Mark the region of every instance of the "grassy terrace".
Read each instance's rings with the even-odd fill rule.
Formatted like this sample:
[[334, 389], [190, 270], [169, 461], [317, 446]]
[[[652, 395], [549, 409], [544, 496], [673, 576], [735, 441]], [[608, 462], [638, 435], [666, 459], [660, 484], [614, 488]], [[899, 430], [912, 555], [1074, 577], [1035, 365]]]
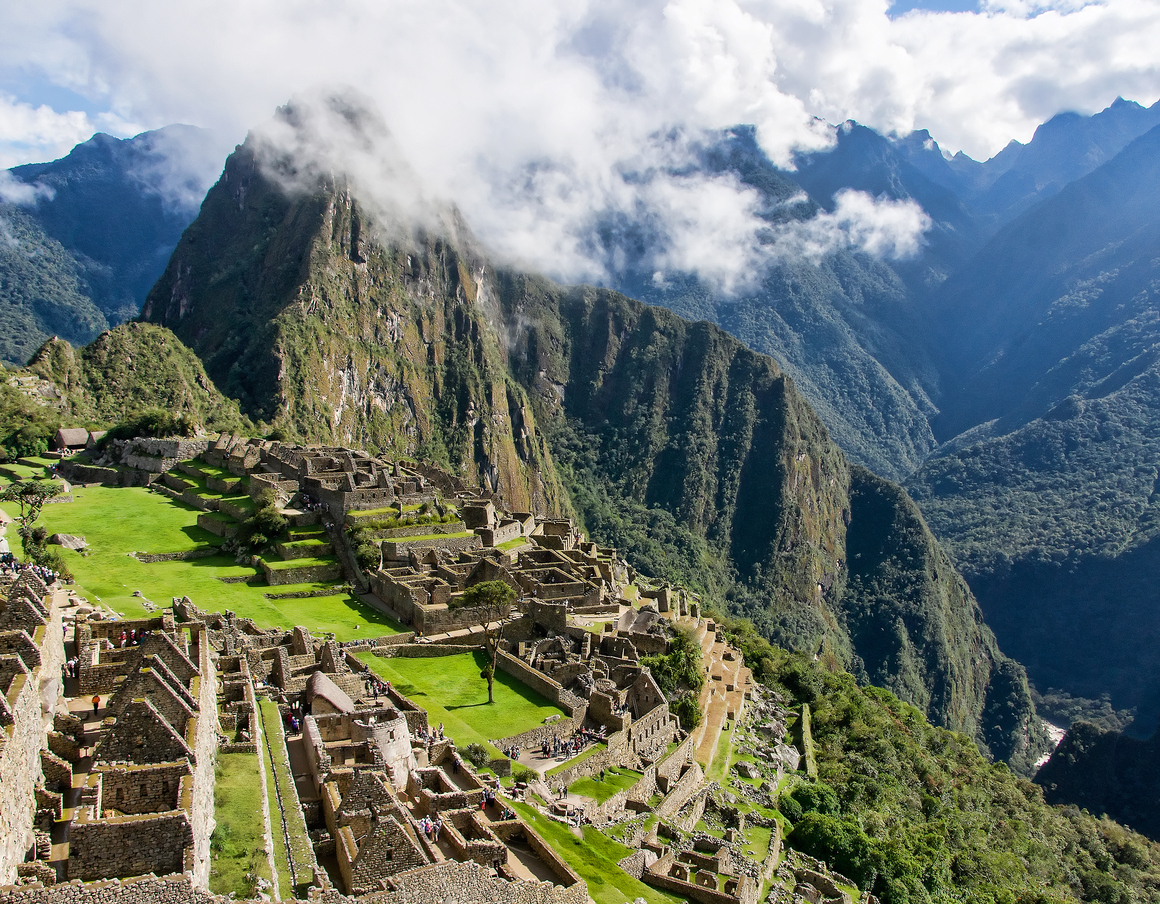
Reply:
[[455, 533], [422, 533], [401, 537], [392, 537], [388, 538], [388, 542], [404, 543], [428, 540], [465, 538], [473, 536], [474, 532], [466, 531]]
[[[327, 584], [300, 584], [269, 587], [254, 568], [236, 564], [232, 556], [221, 554], [193, 560], [146, 564], [128, 556], [133, 551], [156, 553], [188, 551], [222, 543], [221, 539], [195, 525], [200, 512], [178, 501], [143, 488], [76, 487], [73, 502], [46, 506], [41, 520], [50, 533], [61, 532], [84, 536], [91, 548], [86, 556], [66, 549], [62, 552], [82, 593], [128, 617], [142, 616], [147, 612], [133, 592], [137, 590], [158, 606], [168, 605], [173, 597], [187, 596], [208, 612], [229, 610], [254, 620], [261, 628], [301, 625], [316, 633], [333, 632], [339, 640], [398, 633], [402, 626], [339, 589]], [[266, 599], [265, 593], [309, 592], [333, 588], [333, 595], [301, 599]], [[255, 583], [223, 583], [225, 577], [254, 579]], [[312, 563], [307, 559], [277, 564], [286, 567]]]
[[593, 798], [599, 803], [603, 803], [621, 791], [630, 788], [639, 781], [644, 773], [627, 769], [611, 769], [606, 771], [604, 780], [600, 781], [597, 777], [589, 777], [578, 779], [569, 788], [570, 792], [586, 797]]
[[437, 726], [442, 721], [446, 733], [460, 749], [471, 743], [484, 744], [495, 758], [501, 754], [489, 741], [507, 737], [535, 728], [551, 715], [566, 715], [562, 709], [504, 672], [496, 673], [494, 684], [494, 705], [487, 704], [487, 683], [479, 674], [488, 661], [483, 653], [466, 653], [432, 659], [426, 658], [379, 658], [369, 651], [357, 653], [380, 677], [390, 681], [397, 690], [428, 711], [430, 725]]
[[210, 840], [212, 859], [209, 888], [216, 894], [248, 898], [254, 895], [257, 878], [271, 879], [265, 848], [264, 827], [265, 803], [258, 778], [259, 760], [255, 753], [227, 753], [219, 755], [215, 769], [214, 814], [216, 826]]
[[277, 571], [309, 567], [334, 565], [338, 560], [333, 556], [313, 557], [282, 560], [273, 555], [268, 558], [263, 558], [263, 562], [273, 570]]
[[617, 865], [618, 861], [631, 854], [633, 850], [611, 839], [592, 827], [585, 827], [582, 836], [564, 825], [543, 815], [532, 807], [519, 801], [509, 803], [528, 824], [534, 828], [587, 884], [590, 897], [598, 904], [622, 904], [640, 897], [650, 904], [678, 904], [682, 899], [646, 885], [625, 873]]

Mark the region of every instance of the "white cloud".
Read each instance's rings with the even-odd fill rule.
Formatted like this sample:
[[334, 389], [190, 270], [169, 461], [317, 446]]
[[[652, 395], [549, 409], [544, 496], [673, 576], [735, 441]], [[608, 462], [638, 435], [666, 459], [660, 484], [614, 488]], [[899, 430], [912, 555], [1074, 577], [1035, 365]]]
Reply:
[[18, 180], [6, 170], [0, 170], [0, 202], [23, 206], [30, 206], [36, 203], [41, 198], [51, 200], [55, 193], [53, 188], [38, 182], [29, 184]]
[[96, 129], [86, 114], [78, 111], [58, 113], [46, 105], [36, 107], [16, 101], [13, 97], [0, 93], [0, 170], [21, 163], [54, 159], [65, 154], [77, 143], [90, 137]]
[[[889, 0], [644, 0], [337, 0], [331, 3], [201, 0], [178, 4], [142, 4], [119, 0], [73, 0], [6, 11], [0, 42], [4, 65], [38, 72], [101, 105], [110, 130], [185, 121], [217, 129], [228, 147], [288, 99], [335, 83], [353, 85], [379, 108], [397, 148], [428, 196], [453, 199], [482, 238], [508, 255], [563, 277], [596, 278], [615, 263], [593, 252], [598, 215], [639, 216], [662, 236], [655, 263], [662, 272], [684, 262], [723, 287], [764, 252], [751, 194], [736, 182], [686, 173], [678, 154], [691, 146], [662, 140], [675, 131], [692, 136], [739, 123], [755, 123], [761, 146], [774, 161], [785, 164], [793, 148], [823, 148], [831, 138], [825, 123], [853, 119], [887, 132], [927, 127], [942, 146], [985, 158], [1013, 137], [1028, 140], [1036, 125], [1062, 109], [1099, 110], [1118, 94], [1150, 103], [1160, 96], [1160, 4], [1153, 0], [989, 0], [983, 13], [886, 15]], [[806, 246], [823, 239], [883, 254], [907, 254], [920, 221], [914, 211], [851, 198], [817, 223]], [[0, 99], [0, 155], [45, 159], [98, 124], [79, 114], [34, 110]], [[361, 181], [400, 186], [370, 155], [354, 153], [348, 163]], [[633, 184], [623, 174], [646, 170], [654, 177]], [[319, 149], [324, 162], [338, 151]]]
[[914, 200], [897, 201], [886, 198], [875, 198], [864, 192], [845, 189], [835, 195], [834, 212], [822, 211], [808, 220], [799, 220], [780, 225], [775, 231], [775, 247], [781, 256], [801, 258], [816, 262], [833, 249], [850, 249], [879, 257], [902, 259], [913, 257], [922, 249], [924, 233], [933, 225], [930, 218]]

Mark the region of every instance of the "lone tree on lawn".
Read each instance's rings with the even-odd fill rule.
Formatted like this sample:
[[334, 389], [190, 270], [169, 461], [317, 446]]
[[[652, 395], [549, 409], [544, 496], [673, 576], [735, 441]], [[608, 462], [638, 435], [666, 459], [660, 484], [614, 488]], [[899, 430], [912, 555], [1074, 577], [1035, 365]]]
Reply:
[[[480, 582], [467, 589], [461, 599], [461, 606], [466, 607], [478, 607], [501, 608], [507, 611], [517, 595], [515, 591], [509, 584], [501, 580]], [[496, 662], [498, 655], [498, 637], [493, 637], [490, 629], [485, 624], [485, 635], [489, 662], [481, 672], [481, 676], [488, 682], [488, 704], [494, 703], [494, 679]]]
[[44, 504], [61, 493], [59, 486], [51, 481], [30, 480], [15, 482], [0, 492], [0, 503], [13, 503], [17, 505], [19, 512], [16, 519], [19, 523], [18, 532], [21, 539], [25, 560], [29, 559], [33, 546], [33, 532], [35, 523], [39, 518]]

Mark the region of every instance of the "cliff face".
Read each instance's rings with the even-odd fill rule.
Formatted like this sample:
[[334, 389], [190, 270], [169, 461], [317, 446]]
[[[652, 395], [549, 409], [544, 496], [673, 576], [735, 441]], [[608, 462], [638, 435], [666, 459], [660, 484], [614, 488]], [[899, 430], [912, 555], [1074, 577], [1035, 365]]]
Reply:
[[1026, 753], [1032, 710], [1021, 668], [998, 652], [972, 598], [902, 490], [850, 465], [779, 365], [707, 323], [693, 323], [607, 290], [559, 286], [535, 276], [492, 269], [451, 215], [441, 237], [416, 233], [404, 239], [374, 223], [342, 180], [324, 179], [309, 193], [288, 195], [265, 174], [251, 148], [235, 152], [146, 303], [144, 317], [170, 327], [200, 355], [210, 376], [251, 415], [309, 441], [366, 445], [443, 460], [467, 475], [501, 486], [510, 506], [548, 511], [575, 509], [595, 539], [616, 546], [644, 572], [685, 581], [724, 608], [749, 616], [766, 635], [895, 690], [942, 724], [971, 734], [1016, 763]]

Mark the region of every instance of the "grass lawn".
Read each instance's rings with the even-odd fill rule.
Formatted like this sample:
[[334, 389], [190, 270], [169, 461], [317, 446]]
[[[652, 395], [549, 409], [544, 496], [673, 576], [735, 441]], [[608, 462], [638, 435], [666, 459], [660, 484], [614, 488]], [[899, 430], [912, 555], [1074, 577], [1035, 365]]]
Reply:
[[272, 554], [271, 558], [263, 558], [263, 562], [273, 570], [278, 571], [309, 567], [334, 565], [338, 562], [336, 556], [329, 556], [302, 558], [283, 560], [275, 558]]
[[569, 792], [594, 799], [599, 803], [603, 803], [620, 791], [630, 788], [639, 781], [643, 773], [632, 770], [623, 769], [607, 770], [604, 781], [600, 781], [597, 777], [587, 777], [576, 780], [569, 788]]
[[158, 606], [168, 606], [173, 597], [187, 596], [205, 611], [231, 611], [265, 628], [301, 625], [316, 633], [333, 632], [340, 641], [400, 632], [402, 626], [340, 590], [332, 596], [300, 599], [268, 600], [263, 594], [328, 589], [326, 584], [289, 585], [272, 588], [265, 584], [223, 583], [219, 577], [256, 576], [254, 568], [237, 565], [230, 555], [217, 555], [195, 560], [146, 564], [127, 556], [132, 551], [159, 553], [184, 551], [221, 543], [221, 539], [196, 526], [197, 510], [169, 497], [141, 488], [79, 487], [74, 490], [74, 502], [46, 506], [40, 519], [49, 531], [83, 535], [91, 546], [87, 556], [68, 550], [61, 551], [83, 594], [130, 618], [148, 614], [132, 591], [137, 590]]
[[[264, 824], [265, 804], [258, 779], [259, 759], [255, 753], [226, 753], [218, 755], [214, 793], [216, 826], [210, 840], [212, 859], [209, 889], [216, 894], [227, 895], [233, 893], [240, 899], [254, 896], [256, 878], [271, 879], [268, 861], [265, 851]], [[254, 882], [246, 878], [247, 874], [255, 876]]]
[[707, 781], [722, 781], [729, 766], [733, 731], [736, 729], [724, 730], [730, 723], [726, 720], [715, 748], [711, 762], [705, 769]]
[[501, 739], [535, 728], [551, 715], [566, 715], [562, 709], [504, 672], [497, 672], [494, 682], [494, 705], [487, 704], [487, 683], [479, 674], [488, 661], [484, 652], [459, 654], [435, 658], [379, 658], [366, 650], [357, 654], [379, 676], [390, 681], [397, 690], [428, 711], [429, 724], [435, 728], [442, 721], [446, 733], [460, 749], [471, 743], [484, 744], [495, 758], [501, 755], [489, 739]]
[[682, 899], [646, 885], [627, 874], [617, 866], [618, 861], [633, 853], [632, 849], [614, 841], [592, 827], [584, 827], [582, 838], [575, 835], [569, 827], [546, 817], [527, 804], [512, 800], [511, 805], [527, 823], [533, 827], [588, 885], [589, 896], [598, 904], [622, 904], [640, 897], [650, 904], [678, 904]]
[[430, 533], [426, 534], [420, 533], [403, 537], [392, 537], [388, 538], [390, 542], [402, 543], [440, 539], [450, 539], [465, 538], [473, 536], [475, 532], [462, 532], [445, 534], [439, 533]]
[[748, 849], [752, 851], [751, 855], [759, 864], [763, 862], [768, 854], [772, 835], [772, 829], [760, 826], [752, 825], [747, 828], [745, 833]]
[[499, 544], [495, 547], [501, 550], [508, 551], [525, 545], [529, 545], [530, 542], [525, 537], [521, 536]]
[[608, 744], [601, 742], [592, 746], [577, 756], [548, 770], [545, 774], [546, 777], [551, 777], [560, 772], [579, 764], [597, 752], [606, 748]]

